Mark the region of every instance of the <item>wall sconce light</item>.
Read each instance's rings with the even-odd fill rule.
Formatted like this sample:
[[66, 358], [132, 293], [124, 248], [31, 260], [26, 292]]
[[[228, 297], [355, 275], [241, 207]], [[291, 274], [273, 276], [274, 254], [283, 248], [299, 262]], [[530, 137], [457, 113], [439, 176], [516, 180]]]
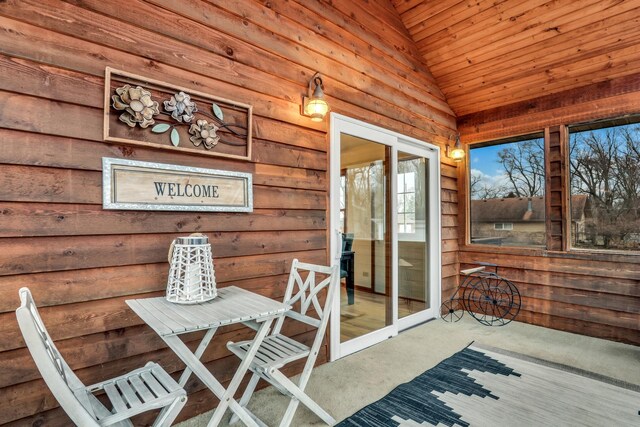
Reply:
[[[322, 121], [329, 110], [329, 106], [324, 98], [322, 77], [317, 72], [312, 78], [309, 83], [307, 96], [303, 96], [302, 114], [311, 117], [311, 121]], [[316, 85], [312, 93], [312, 84]]]
[[446, 148], [446, 153], [447, 157], [451, 158], [455, 162], [460, 162], [464, 159], [465, 155], [465, 150], [462, 148], [459, 133], [456, 137], [455, 143], [453, 146], [447, 145]]

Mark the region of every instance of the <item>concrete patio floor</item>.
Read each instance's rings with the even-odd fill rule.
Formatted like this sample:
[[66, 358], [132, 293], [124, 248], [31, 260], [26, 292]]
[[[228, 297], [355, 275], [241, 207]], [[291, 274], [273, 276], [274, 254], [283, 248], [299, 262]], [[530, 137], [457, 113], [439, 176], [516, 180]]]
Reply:
[[[438, 319], [408, 330], [389, 340], [334, 362], [317, 367], [314, 371], [307, 389], [308, 394], [339, 421], [347, 417], [368, 404], [380, 399], [398, 385], [408, 381], [457, 352], [472, 342], [515, 352], [599, 374], [640, 386], [640, 347], [613, 342], [515, 322], [502, 327], [485, 327], [467, 315], [458, 323], [447, 323]], [[277, 425], [289, 400], [270, 387], [256, 393], [248, 407], [269, 426]], [[313, 414], [300, 405], [293, 422], [293, 426], [325, 425]], [[212, 412], [182, 422], [179, 427], [195, 427], [206, 426]], [[220, 426], [227, 426], [230, 415], [229, 410]]]

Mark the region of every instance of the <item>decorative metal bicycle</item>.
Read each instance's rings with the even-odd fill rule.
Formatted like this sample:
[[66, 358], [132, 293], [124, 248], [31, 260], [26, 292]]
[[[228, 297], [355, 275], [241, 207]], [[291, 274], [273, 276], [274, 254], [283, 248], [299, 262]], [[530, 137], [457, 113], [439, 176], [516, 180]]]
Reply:
[[[448, 322], [457, 322], [462, 318], [465, 310], [480, 323], [489, 326], [504, 326], [513, 320], [519, 312], [521, 307], [521, 296], [516, 286], [510, 280], [498, 275], [498, 265], [481, 262], [475, 262], [479, 267], [464, 270], [460, 272], [466, 276], [452, 296], [441, 304], [441, 313], [442, 319]], [[495, 268], [494, 272], [485, 271], [488, 268]]]

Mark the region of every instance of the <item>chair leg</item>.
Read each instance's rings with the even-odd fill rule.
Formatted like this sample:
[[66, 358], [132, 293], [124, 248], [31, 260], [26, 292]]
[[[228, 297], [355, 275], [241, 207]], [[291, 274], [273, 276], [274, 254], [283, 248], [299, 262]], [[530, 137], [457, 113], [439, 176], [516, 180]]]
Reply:
[[[260, 375], [253, 373], [251, 378], [238, 404], [242, 407], [246, 407], [260, 379]], [[240, 419], [234, 412], [230, 420], [230, 424], [234, 424]]]
[[279, 425], [281, 427], [290, 427], [291, 423], [296, 411], [299, 404], [299, 400], [292, 397], [287, 408], [283, 417]]
[[248, 409], [245, 406], [245, 410], [250, 417], [250, 418], [254, 420], [259, 427], [268, 427], [267, 425], [254, 414]]
[[171, 426], [173, 422], [187, 402], [187, 396], [181, 396], [173, 401], [170, 405], [164, 407], [153, 424], [153, 427], [167, 427]]
[[336, 420], [329, 414], [306, 394], [299, 387], [283, 374], [279, 371], [274, 371], [270, 373], [272, 378], [290, 392], [294, 396], [291, 400], [279, 427], [288, 427], [291, 423], [294, 415], [299, 403], [303, 404], [313, 412], [327, 424], [330, 425], [334, 425]]

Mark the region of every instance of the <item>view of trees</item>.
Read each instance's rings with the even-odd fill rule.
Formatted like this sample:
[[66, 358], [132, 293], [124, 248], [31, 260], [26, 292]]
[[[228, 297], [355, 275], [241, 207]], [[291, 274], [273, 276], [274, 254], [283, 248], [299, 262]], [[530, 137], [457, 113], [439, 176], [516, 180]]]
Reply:
[[[570, 163], [571, 195], [588, 195], [588, 201], [585, 206], [584, 217], [573, 219], [573, 245], [579, 247], [615, 249], [640, 249], [640, 124], [636, 123], [597, 129], [583, 129], [577, 128], [570, 133]], [[472, 200], [518, 197], [544, 196], [544, 140], [540, 138], [504, 144], [495, 156], [494, 162], [502, 166], [502, 173], [489, 177], [476, 169], [471, 171], [470, 186]]]
[[477, 171], [472, 171], [470, 179], [471, 196], [473, 200], [513, 197], [526, 197], [543, 196], [545, 176], [544, 163], [544, 138], [537, 138], [518, 142], [504, 144], [504, 147], [497, 154], [496, 162], [500, 164], [504, 170], [503, 175], [498, 179], [489, 180]]
[[571, 194], [588, 194], [591, 207], [583, 232], [578, 233], [574, 238], [574, 245], [585, 247], [598, 247], [614, 249], [640, 249], [640, 146], [640, 124], [632, 124], [597, 130], [588, 130], [572, 133], [570, 141], [571, 183]]
[[355, 234], [356, 238], [363, 239], [382, 239], [384, 234], [384, 219], [386, 195], [384, 184], [384, 160], [376, 160], [364, 165], [347, 168], [346, 173], [346, 192], [348, 199], [345, 204], [347, 215], [346, 231]]
[[[377, 160], [366, 164], [350, 167], [345, 170], [344, 177], [341, 184], [341, 219], [346, 216], [347, 224], [343, 225], [348, 232], [353, 233], [359, 238], [383, 239], [385, 227], [385, 205], [388, 196], [385, 181], [385, 166], [383, 160]], [[425, 233], [426, 203], [426, 164], [425, 159], [399, 152], [398, 156], [397, 177], [398, 182], [397, 195], [397, 228], [400, 233]], [[345, 194], [349, 194], [347, 202]]]
[[[471, 241], [475, 243], [514, 246], [544, 247], [545, 237], [544, 210], [544, 203], [539, 200], [544, 195], [545, 187], [544, 138], [535, 138], [472, 148], [470, 152], [471, 165], [477, 165], [478, 169], [472, 169], [470, 178], [471, 200], [484, 200], [485, 203], [472, 203], [470, 208], [471, 216]], [[524, 210], [532, 212], [527, 217], [527, 223], [523, 222]], [[534, 197], [538, 200], [534, 203], [526, 199]], [[512, 204], [501, 199], [514, 199]]]

